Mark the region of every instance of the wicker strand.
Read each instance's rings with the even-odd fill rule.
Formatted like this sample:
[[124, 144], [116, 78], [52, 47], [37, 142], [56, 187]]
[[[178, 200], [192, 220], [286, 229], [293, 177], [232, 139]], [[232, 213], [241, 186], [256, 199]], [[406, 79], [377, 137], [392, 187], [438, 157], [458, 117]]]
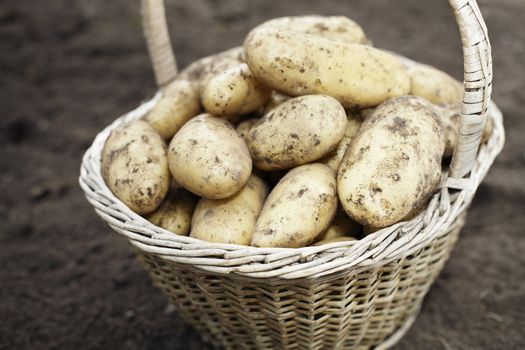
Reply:
[[177, 65], [170, 38], [166, 20], [164, 0], [142, 0], [142, 8], [143, 28], [157, 84], [159, 88], [163, 88], [174, 79], [177, 73]]
[[463, 45], [464, 61], [464, 93], [462, 105], [458, 141], [452, 160], [450, 176], [454, 178], [461, 178], [468, 174], [474, 166], [487, 114], [487, 110], [491, 95], [492, 75], [491, 49], [486, 26], [482, 17], [478, 6], [475, 0], [450, 0], [459, 27]]

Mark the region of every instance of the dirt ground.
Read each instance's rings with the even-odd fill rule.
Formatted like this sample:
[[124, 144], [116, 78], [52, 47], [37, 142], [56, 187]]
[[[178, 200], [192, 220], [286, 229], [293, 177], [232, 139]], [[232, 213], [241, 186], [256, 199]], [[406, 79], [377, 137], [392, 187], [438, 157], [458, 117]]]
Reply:
[[[141, 31], [138, 0], [62, 0], [28, 1], [5, 0], [0, 3], [0, 201], [0, 349], [206, 349], [197, 333], [182, 322], [161, 293], [154, 288], [124, 239], [111, 231], [94, 213], [77, 184], [81, 156], [97, 133], [114, 119], [153, 95], [155, 87]], [[525, 103], [525, 2], [521, 0], [482, 0], [480, 4], [490, 29], [494, 55], [494, 98], [504, 113], [507, 132], [507, 145], [477, 195], [461, 238], [445, 269], [427, 297], [420, 318], [395, 349], [525, 349], [525, 165], [525, 115], [521, 109]], [[376, 45], [436, 66], [462, 78], [461, 47], [456, 25], [445, 0], [417, 1], [357, 0], [353, 1], [211, 0], [167, 0], [171, 31], [180, 67], [197, 58], [239, 44], [249, 28], [266, 19], [276, 16], [313, 13], [346, 15], [360, 22]]]

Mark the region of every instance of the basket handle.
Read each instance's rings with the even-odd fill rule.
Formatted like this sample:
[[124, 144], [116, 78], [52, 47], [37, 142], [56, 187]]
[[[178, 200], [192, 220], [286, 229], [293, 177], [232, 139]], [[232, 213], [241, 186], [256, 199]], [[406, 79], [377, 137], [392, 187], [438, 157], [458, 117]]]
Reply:
[[[464, 68], [464, 86], [458, 142], [454, 152], [449, 176], [456, 178], [464, 177], [471, 171], [474, 165], [486, 119], [492, 88], [492, 64], [491, 49], [486, 26], [478, 6], [476, 0], [449, 0], [459, 27], [463, 46]], [[152, 64], [157, 84], [161, 89], [177, 76], [177, 64], [172, 48], [166, 21], [164, 0], [142, 0], [143, 27]]]

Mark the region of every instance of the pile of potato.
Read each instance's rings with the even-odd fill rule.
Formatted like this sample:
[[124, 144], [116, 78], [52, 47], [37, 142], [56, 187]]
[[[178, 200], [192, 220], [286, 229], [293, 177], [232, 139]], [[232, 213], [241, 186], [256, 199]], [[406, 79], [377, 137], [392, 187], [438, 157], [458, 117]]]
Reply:
[[[205, 241], [267, 247], [296, 247], [357, 239], [362, 235], [412, 217], [420, 211], [440, 184], [442, 172], [456, 145], [463, 86], [445, 73], [424, 65], [405, 67], [394, 54], [372, 47], [360, 26], [346, 17], [301, 16], [274, 19], [260, 25], [247, 34], [244, 45], [197, 61], [184, 69], [170, 85], [164, 88], [160, 101], [143, 119], [124, 124], [115, 129], [107, 140], [102, 155], [102, 174], [110, 190], [131, 209], [156, 225], [180, 235], [188, 235]], [[490, 134], [492, 125], [486, 125], [485, 140]]]

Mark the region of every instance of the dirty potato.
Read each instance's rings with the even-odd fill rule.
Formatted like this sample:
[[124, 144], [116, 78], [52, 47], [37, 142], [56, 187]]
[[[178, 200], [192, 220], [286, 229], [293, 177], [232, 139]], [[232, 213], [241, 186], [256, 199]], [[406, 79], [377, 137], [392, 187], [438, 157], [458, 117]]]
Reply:
[[208, 80], [208, 81], [203, 87], [201, 97], [203, 105], [207, 111], [216, 116], [224, 117], [241, 115], [253, 112], [262, 107], [270, 99], [271, 90], [254, 77], [246, 64], [243, 63], [219, 73]]
[[367, 119], [368, 117], [372, 115], [375, 109], [376, 108], [367, 108], [365, 109], [360, 110], [356, 113], [355, 114], [356, 116], [363, 121]]
[[249, 245], [255, 228], [256, 220], [260, 212], [266, 198], [268, 191], [266, 184], [259, 178], [252, 174], [245, 186], [238, 192], [232, 196], [224, 199], [213, 199], [201, 198], [198, 204], [192, 219], [191, 237], [196, 238], [210, 242]]
[[336, 149], [325, 156], [319, 162], [328, 165], [332, 170], [337, 171], [344, 155], [352, 139], [357, 133], [361, 127], [362, 121], [358, 118], [351, 112], [347, 111], [347, 126], [345, 130], [345, 134], [339, 143]]
[[444, 131], [431, 103], [422, 98], [414, 96], [405, 96], [390, 100], [379, 106], [372, 115], [363, 124], [360, 131], [350, 145], [339, 168], [338, 175], [338, 194], [345, 211], [354, 219], [365, 226], [385, 227], [398, 222], [420, 206], [421, 202], [434, 192], [440, 182], [441, 174], [441, 163], [445, 142]]
[[257, 123], [259, 119], [257, 118], [250, 118], [252, 119], [248, 119], [241, 122], [236, 126], [236, 130], [239, 135], [246, 141], [247, 140], [247, 136], [252, 126]]
[[145, 218], [152, 223], [176, 234], [186, 236], [189, 234], [192, 215], [198, 199], [192, 194], [182, 188], [176, 189], [171, 188], [161, 205], [152, 213]]
[[[445, 131], [445, 149], [443, 157], [448, 158], [452, 157], [454, 151], [457, 145], [459, 135], [460, 117], [461, 113], [459, 104], [454, 104], [452, 105], [434, 105], [435, 112], [439, 116]], [[481, 142], [484, 143], [488, 141], [492, 132], [493, 125], [492, 120], [488, 118], [482, 133]]]
[[205, 57], [198, 60], [188, 66], [179, 73], [176, 78], [178, 80], [188, 80], [197, 84], [199, 88], [215, 75], [225, 70], [238, 65], [243, 62], [243, 47], [235, 47], [223, 52]]
[[346, 111], [347, 119], [347, 128], [346, 126], [344, 137], [346, 137], [353, 138], [358, 132], [362, 124], [362, 120], [353, 113], [349, 111]]
[[328, 227], [335, 213], [337, 206], [336, 181], [334, 172], [328, 167], [322, 164], [314, 163], [297, 167], [288, 172], [279, 182], [270, 193], [257, 220], [255, 231], [251, 242], [251, 246], [264, 247], [301, 247], [309, 244], [322, 232]]
[[321, 241], [329, 240], [342, 237], [351, 238], [359, 236], [362, 230], [362, 228], [360, 224], [353, 220], [342, 210], [338, 210], [333, 220], [328, 229], [316, 238], [316, 240]]
[[155, 130], [146, 122], [146, 121], [138, 120], [123, 124], [114, 129], [106, 141], [102, 152], [101, 167], [102, 175], [107, 185], [114, 195], [135, 212], [142, 215], [152, 212], [161, 204], [169, 189], [170, 178], [166, 153], [166, 144]]
[[271, 28], [253, 29], [244, 41], [245, 59], [252, 73], [259, 79], [272, 88], [290, 96], [296, 96], [312, 94], [322, 94], [334, 97], [346, 108], [363, 108], [375, 106], [390, 98], [407, 94], [410, 89], [410, 80], [405, 69], [395, 56], [380, 50], [360, 44], [347, 44], [312, 35]]
[[333, 40], [348, 43], [355, 43], [364, 44], [368, 42], [365, 34], [363, 30], [357, 23], [346, 17], [342, 16], [331, 16], [309, 15], [303, 16], [296, 16], [276, 18], [265, 22], [256, 27], [256, 29], [267, 28], [281, 29], [314, 35]]
[[274, 90], [272, 92], [269, 100], [266, 104], [262, 110], [262, 115], [266, 114], [272, 110], [276, 107], [290, 99], [291, 97], [278, 92]]
[[200, 196], [213, 199], [227, 198], [240, 190], [248, 180], [252, 169], [252, 160], [246, 144], [228, 121], [206, 114], [202, 114], [188, 121], [177, 133], [171, 141], [168, 152], [169, 167], [176, 182], [188, 190]]
[[319, 160], [319, 162], [324, 164], [328, 166], [337, 173], [338, 169], [346, 151], [352, 140], [352, 138], [344, 136], [339, 143], [336, 149]]
[[433, 67], [421, 64], [417, 64], [408, 69], [408, 73], [411, 81], [411, 85], [410, 94], [423, 97], [436, 104], [456, 104], [461, 101], [463, 93], [463, 85], [446, 73], [439, 70]]
[[261, 118], [250, 130], [247, 136], [248, 145], [254, 161], [257, 167], [264, 170], [275, 170], [284, 169], [318, 160], [336, 148], [343, 136], [347, 125], [347, 118], [344, 110], [340, 103], [332, 97], [320, 95], [309, 95], [291, 99], [283, 103]]
[[147, 115], [145, 120], [149, 122], [154, 129], [166, 140], [170, 139], [187, 121], [198, 114], [200, 110], [199, 92], [196, 84], [186, 80], [175, 80], [164, 89], [163, 94], [159, 101]]
[[327, 239], [322, 240], [315, 243], [311, 246], [320, 246], [326, 244], [338, 242], [341, 242], [354, 241], [358, 240], [354, 237], [346, 236], [342, 236], [338, 237], [335, 237]]

